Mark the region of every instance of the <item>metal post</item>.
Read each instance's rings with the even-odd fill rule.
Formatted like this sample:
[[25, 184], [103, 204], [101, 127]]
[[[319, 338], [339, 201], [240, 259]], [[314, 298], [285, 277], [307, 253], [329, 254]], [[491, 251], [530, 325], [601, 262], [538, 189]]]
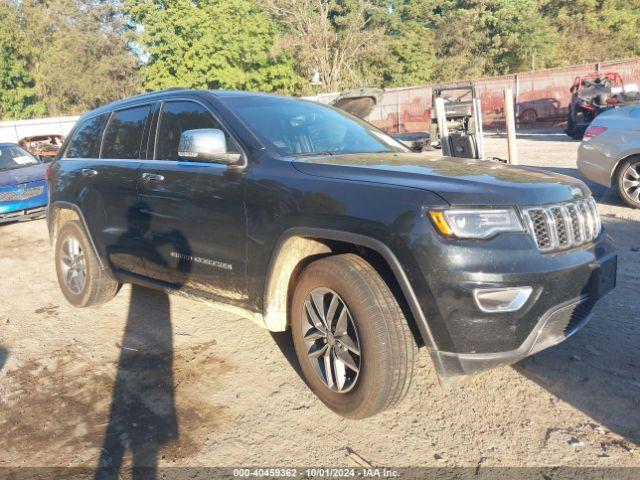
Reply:
[[520, 85], [520, 79], [518, 74], [515, 74], [515, 111], [516, 117], [517, 119], [520, 113], [519, 108]]
[[508, 148], [508, 159], [510, 164], [517, 165], [519, 164], [517, 147], [516, 142], [516, 137], [515, 120], [513, 100], [513, 93], [510, 88], [506, 88], [504, 92], [504, 107], [506, 124]]
[[445, 107], [444, 100], [442, 97], [437, 97], [435, 100], [436, 115], [438, 124], [438, 128], [440, 140], [443, 156], [451, 156], [450, 146], [449, 141], [449, 135], [447, 123]]
[[483, 130], [482, 118], [481, 101], [479, 98], [473, 99], [475, 122], [476, 127], [475, 130], [476, 141], [479, 159], [484, 159], [485, 155], [484, 143]]

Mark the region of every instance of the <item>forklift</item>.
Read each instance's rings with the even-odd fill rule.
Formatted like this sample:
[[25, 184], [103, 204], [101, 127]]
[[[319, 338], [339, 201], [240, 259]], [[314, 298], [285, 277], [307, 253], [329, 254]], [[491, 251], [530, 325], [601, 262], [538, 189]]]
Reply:
[[[459, 83], [450, 85], [433, 87], [432, 94], [431, 125], [430, 133], [432, 139], [438, 139], [435, 148], [442, 148], [442, 142], [447, 140], [449, 154], [456, 157], [471, 158], [482, 158], [483, 154], [482, 141], [482, 125], [480, 107], [480, 103], [473, 83]], [[444, 140], [439, 130], [436, 103], [437, 98], [443, 98], [445, 121], [449, 135]]]

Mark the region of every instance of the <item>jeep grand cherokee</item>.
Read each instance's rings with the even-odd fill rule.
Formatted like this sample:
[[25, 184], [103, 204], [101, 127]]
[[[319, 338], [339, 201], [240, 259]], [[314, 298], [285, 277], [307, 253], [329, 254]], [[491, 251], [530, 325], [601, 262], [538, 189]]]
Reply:
[[485, 161], [428, 157], [414, 153], [378, 129], [337, 109], [298, 99], [243, 92], [173, 90], [136, 96], [92, 111], [80, 119], [49, 170], [50, 196], [48, 218], [60, 288], [70, 303], [81, 308], [109, 301], [124, 282], [139, 283], [204, 299], [246, 316], [271, 331], [291, 330], [296, 353], [309, 387], [333, 410], [347, 417], [366, 417], [400, 402], [409, 387], [418, 347], [427, 347], [439, 376], [445, 379], [516, 361], [559, 342], [576, 332], [588, 319], [595, 301], [615, 286], [616, 258], [587, 187], [581, 181], [538, 170]]

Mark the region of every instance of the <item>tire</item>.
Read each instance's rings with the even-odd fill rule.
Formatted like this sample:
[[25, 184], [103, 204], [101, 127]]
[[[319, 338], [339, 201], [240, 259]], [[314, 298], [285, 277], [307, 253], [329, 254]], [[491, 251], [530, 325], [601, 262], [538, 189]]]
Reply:
[[531, 109], [527, 109], [522, 112], [520, 116], [520, 123], [528, 125], [533, 125], [536, 123], [537, 119], [537, 113], [535, 110]]
[[640, 208], [640, 157], [636, 157], [625, 160], [618, 169], [618, 176], [617, 180], [620, 197], [628, 205], [633, 208]]
[[[368, 417], [399, 403], [407, 393], [413, 374], [417, 347], [406, 319], [391, 290], [372, 266], [362, 258], [354, 254], [340, 254], [315, 261], [303, 269], [293, 295], [291, 307], [291, 322], [293, 341], [302, 372], [310, 389], [332, 410], [342, 416], [352, 418]], [[331, 311], [331, 299], [335, 299], [337, 306], [331, 322], [333, 333], [324, 335], [306, 319], [314, 316], [308, 309], [314, 300], [323, 306], [312, 311], [317, 315], [321, 308], [326, 315]], [[332, 353], [336, 351], [331, 370], [332, 387], [323, 366]], [[345, 352], [358, 370], [351, 369], [346, 362], [342, 362]], [[317, 360], [310, 357], [308, 352], [322, 353], [324, 347], [324, 354]], [[315, 316], [315, 324], [323, 320]], [[354, 346], [360, 354], [355, 353]]]
[[62, 225], [58, 232], [55, 247], [55, 259], [58, 281], [63, 294], [69, 303], [76, 307], [88, 307], [102, 304], [112, 299], [116, 294], [120, 286], [118, 282], [101, 267], [89, 241], [81, 225], [76, 221], [71, 221]]

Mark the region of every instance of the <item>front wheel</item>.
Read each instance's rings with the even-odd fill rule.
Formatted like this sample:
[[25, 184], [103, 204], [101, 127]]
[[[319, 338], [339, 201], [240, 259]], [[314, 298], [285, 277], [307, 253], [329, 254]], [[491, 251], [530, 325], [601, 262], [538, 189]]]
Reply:
[[626, 161], [620, 166], [618, 180], [618, 185], [621, 198], [630, 206], [634, 208], [640, 208], [640, 158], [635, 157]]
[[407, 321], [393, 294], [385, 282], [371, 265], [362, 258], [353, 254], [342, 254], [318, 260], [306, 267], [300, 277], [293, 296], [291, 312], [291, 322], [294, 345], [301, 368], [309, 387], [330, 409], [345, 417], [362, 418], [373, 415], [400, 402], [408, 390], [412, 376], [417, 348]]

